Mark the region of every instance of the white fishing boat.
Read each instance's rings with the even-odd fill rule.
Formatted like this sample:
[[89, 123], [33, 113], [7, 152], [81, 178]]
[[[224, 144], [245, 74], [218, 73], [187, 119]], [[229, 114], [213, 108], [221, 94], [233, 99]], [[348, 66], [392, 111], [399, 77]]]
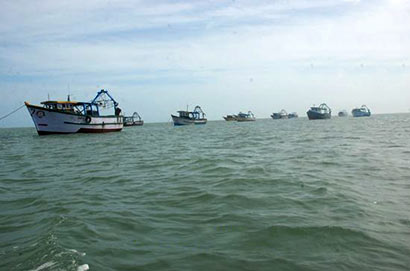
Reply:
[[178, 111], [179, 115], [180, 116], [171, 115], [172, 118], [175, 126], [187, 125], [191, 125], [195, 124], [196, 125], [201, 124], [205, 124], [207, 123], [207, 119], [205, 117], [206, 114], [203, 112], [200, 106], [196, 106], [193, 111]]
[[126, 117], [125, 116], [123, 120], [124, 122], [124, 126], [141, 126], [145, 123], [144, 122], [141, 117], [137, 112], [134, 112], [132, 116]]
[[[118, 106], [118, 104], [110, 95], [107, 91], [101, 90], [91, 102], [74, 102], [68, 97], [67, 101], [47, 101], [41, 102], [42, 106], [37, 105], [33, 105], [27, 102], [25, 104], [33, 120], [35, 126], [39, 135], [56, 134], [85, 133], [103, 133], [108, 132], [121, 131], [123, 127], [123, 118], [121, 114], [121, 110]], [[107, 108], [113, 107], [115, 114], [107, 115], [100, 115], [100, 107]]]
[[240, 112], [237, 116], [237, 121], [240, 122], [251, 121], [255, 121], [256, 119], [254, 115], [251, 111], [248, 111], [248, 113], [244, 113]]
[[277, 113], [274, 113], [270, 116], [274, 119], [287, 119], [288, 117], [288, 112], [287, 114], [286, 110], [282, 109], [281, 111]]

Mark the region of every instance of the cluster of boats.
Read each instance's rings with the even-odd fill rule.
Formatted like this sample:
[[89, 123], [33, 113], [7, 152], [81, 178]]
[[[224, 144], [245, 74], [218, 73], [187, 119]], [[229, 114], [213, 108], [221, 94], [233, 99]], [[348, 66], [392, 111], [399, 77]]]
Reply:
[[[309, 119], [330, 119], [331, 117], [332, 110], [324, 103], [320, 105], [316, 107], [316, 106], [311, 107], [307, 113]], [[371, 116], [371, 112], [369, 108], [365, 105], [362, 105], [362, 106], [358, 108], [354, 108], [351, 112], [353, 117], [369, 117]], [[341, 117], [347, 117], [348, 115], [347, 111], [345, 110], [341, 110], [343, 111], [339, 111], [338, 116]]]
[[274, 113], [270, 116], [274, 119], [285, 119], [298, 118], [298, 114], [295, 112], [294, 112], [288, 114], [286, 110], [282, 109], [281, 111], [277, 113]]
[[[106, 90], [100, 90], [92, 101], [88, 102], [80, 102], [70, 101], [70, 97], [65, 101], [47, 101], [41, 102], [42, 106], [38, 105], [33, 105], [27, 102], [25, 104], [32, 118], [39, 135], [77, 133], [101, 133], [119, 131], [128, 126], [140, 126], [145, 123], [136, 111], [132, 116], [123, 116], [117, 102], [112, 97]], [[171, 115], [174, 125], [202, 125], [207, 123], [206, 115], [200, 106], [196, 106], [193, 111], [184, 110], [178, 111], [178, 116]], [[311, 107], [307, 112], [308, 119], [330, 119], [332, 110], [324, 103], [320, 105]], [[235, 115], [229, 115], [222, 117], [227, 121], [235, 121], [240, 122], [255, 121], [256, 119], [252, 111], [245, 113], [241, 112]], [[298, 117], [297, 112], [287, 113], [283, 108], [280, 112], [271, 114], [272, 119], [289, 119]], [[352, 116], [357, 117], [371, 116], [371, 111], [364, 105], [352, 110]], [[113, 113], [103, 115], [102, 110], [113, 108]], [[347, 111], [340, 111], [338, 115], [341, 117], [347, 116]]]

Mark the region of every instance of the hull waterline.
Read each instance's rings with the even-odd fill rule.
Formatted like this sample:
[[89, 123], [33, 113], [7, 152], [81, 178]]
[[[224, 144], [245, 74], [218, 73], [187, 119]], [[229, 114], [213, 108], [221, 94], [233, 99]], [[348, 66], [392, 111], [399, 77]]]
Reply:
[[196, 119], [184, 118], [172, 115], [171, 115], [175, 126], [192, 125], [203, 125], [207, 123], [207, 119]]

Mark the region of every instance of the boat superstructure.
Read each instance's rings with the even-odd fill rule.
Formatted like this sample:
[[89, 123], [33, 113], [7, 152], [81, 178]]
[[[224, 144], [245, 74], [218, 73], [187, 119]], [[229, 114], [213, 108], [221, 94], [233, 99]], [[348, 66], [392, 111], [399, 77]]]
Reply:
[[145, 123], [144, 122], [141, 117], [137, 112], [134, 112], [132, 116], [130, 116], [124, 117], [123, 122], [124, 122], [124, 126], [141, 126]]
[[314, 106], [310, 108], [307, 112], [307, 115], [310, 120], [321, 119], [330, 119], [331, 117], [331, 109], [324, 103], [323, 103], [318, 106]]
[[229, 115], [222, 117], [227, 121], [236, 121], [237, 119], [237, 115]]
[[[121, 131], [123, 127], [123, 118], [121, 115], [121, 110], [116, 102], [106, 90], [101, 90], [91, 102], [74, 102], [68, 97], [67, 101], [47, 101], [41, 102], [42, 106], [34, 105], [24, 102], [32, 118], [37, 131], [39, 135], [56, 134], [85, 133], [103, 133], [108, 132]], [[108, 115], [100, 115], [100, 107], [106, 108], [114, 108], [114, 114]]]
[[338, 116], [341, 117], [347, 117], [348, 115], [347, 111], [346, 110], [342, 110], [338, 112]]
[[356, 108], [352, 110], [352, 113], [353, 117], [367, 117], [371, 116], [371, 112], [369, 108], [365, 105], [363, 105], [359, 108]]
[[287, 114], [286, 110], [282, 109], [281, 111], [277, 113], [274, 113], [270, 116], [274, 119], [287, 119], [288, 117], [288, 112]]
[[240, 112], [237, 116], [237, 119], [235, 119], [239, 122], [251, 121], [255, 121], [256, 119], [254, 115], [251, 111], [248, 111], [248, 113], [244, 113]]
[[192, 112], [187, 110], [185, 111], [178, 111], [179, 116], [171, 115], [172, 118], [175, 126], [186, 125], [190, 125], [194, 124], [196, 125], [201, 124], [205, 124], [207, 123], [207, 119], [205, 117], [206, 114], [203, 111], [200, 106], [197, 105]]
[[293, 113], [289, 113], [288, 116], [289, 119], [294, 118], [298, 118], [298, 114], [295, 112], [291, 112]]

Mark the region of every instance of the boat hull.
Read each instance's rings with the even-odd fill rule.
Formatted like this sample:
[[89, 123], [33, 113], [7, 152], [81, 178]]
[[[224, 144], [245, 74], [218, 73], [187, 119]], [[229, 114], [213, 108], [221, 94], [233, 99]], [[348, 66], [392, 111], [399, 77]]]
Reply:
[[236, 117], [232, 116], [227, 116], [225, 117], [226, 116], [222, 117], [227, 121], [235, 121], [238, 119]]
[[242, 118], [238, 117], [237, 120], [239, 122], [245, 122], [254, 121], [257, 119], [253, 118]]
[[203, 125], [207, 123], [207, 119], [198, 119], [184, 118], [172, 115], [171, 116], [172, 118], [175, 126], [190, 125]]
[[309, 120], [324, 119], [330, 119], [331, 117], [331, 113], [320, 113], [315, 111], [309, 110], [308, 112], [307, 110], [307, 115], [309, 119]]
[[129, 122], [124, 122], [124, 127], [137, 126], [141, 126], [145, 123], [144, 122], [143, 120], [139, 121]]
[[352, 113], [353, 117], [370, 117], [371, 115], [371, 113], [370, 112], [356, 111], [353, 110]]
[[286, 115], [282, 115], [278, 113], [273, 113], [271, 116], [272, 119], [288, 119], [288, 116]]
[[56, 110], [52, 110], [37, 106], [26, 104], [28, 111], [31, 116], [37, 131], [38, 135], [61, 134], [84, 133], [103, 133], [121, 131], [123, 127], [123, 116], [84, 116], [84, 115], [58, 111]]

